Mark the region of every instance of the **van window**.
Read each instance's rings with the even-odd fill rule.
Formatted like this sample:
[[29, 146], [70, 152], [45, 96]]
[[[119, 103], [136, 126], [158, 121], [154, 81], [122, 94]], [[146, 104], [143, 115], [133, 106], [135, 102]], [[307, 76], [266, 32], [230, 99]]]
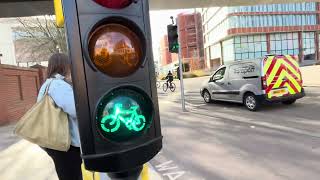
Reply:
[[212, 78], [212, 80], [219, 80], [223, 79], [223, 78], [225, 74], [226, 68], [227, 67], [222, 68], [215, 73]]
[[254, 63], [242, 63], [240, 64], [231, 65], [230, 67], [229, 76], [230, 80], [233, 80], [247, 78], [259, 76], [259, 70], [256, 64]]

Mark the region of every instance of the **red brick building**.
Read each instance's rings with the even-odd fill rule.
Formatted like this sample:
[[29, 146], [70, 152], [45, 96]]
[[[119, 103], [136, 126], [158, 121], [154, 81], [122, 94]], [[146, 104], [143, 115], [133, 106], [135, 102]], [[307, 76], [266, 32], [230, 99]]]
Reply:
[[201, 14], [197, 12], [195, 13], [184, 13], [178, 14], [177, 21], [178, 21], [179, 39], [179, 43], [181, 46], [182, 51], [181, 54], [182, 59], [185, 66], [185, 71], [191, 71], [199, 69], [204, 69], [205, 65], [204, 66], [203, 40], [202, 25]]
[[168, 49], [168, 36], [166, 35], [162, 37], [160, 41], [160, 50], [161, 66], [165, 66], [171, 63], [172, 63], [172, 56]]

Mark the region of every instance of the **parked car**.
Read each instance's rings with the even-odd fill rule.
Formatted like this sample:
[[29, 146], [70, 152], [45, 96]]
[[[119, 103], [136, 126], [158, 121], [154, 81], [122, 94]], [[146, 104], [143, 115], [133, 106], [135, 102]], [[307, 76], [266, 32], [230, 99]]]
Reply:
[[208, 81], [204, 82], [200, 90], [200, 93], [206, 103], [217, 100], [235, 102], [244, 104], [248, 110], [255, 111], [259, 109], [264, 102], [281, 102], [288, 105], [295, 103], [296, 100], [305, 96], [304, 90], [302, 84], [303, 83], [298, 61], [295, 56], [287, 55], [268, 55], [260, 60], [236, 61], [219, 67], [213, 74]]

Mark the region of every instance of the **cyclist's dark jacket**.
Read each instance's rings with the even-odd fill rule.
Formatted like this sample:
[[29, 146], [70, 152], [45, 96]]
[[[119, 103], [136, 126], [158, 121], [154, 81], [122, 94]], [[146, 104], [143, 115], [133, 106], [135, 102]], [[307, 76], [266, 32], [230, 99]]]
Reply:
[[172, 73], [168, 73], [166, 77], [166, 79], [170, 80], [168, 81], [173, 81], [173, 74]]

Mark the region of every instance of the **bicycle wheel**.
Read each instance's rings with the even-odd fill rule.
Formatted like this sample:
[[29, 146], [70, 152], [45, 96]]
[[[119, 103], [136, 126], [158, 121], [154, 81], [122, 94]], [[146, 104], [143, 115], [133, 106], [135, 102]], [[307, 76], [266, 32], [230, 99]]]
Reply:
[[140, 131], [144, 128], [146, 123], [144, 122], [146, 121], [144, 116], [140, 115], [136, 116], [136, 117], [132, 123], [132, 127], [134, 131]]
[[102, 130], [108, 133], [117, 131], [119, 129], [120, 125], [120, 121], [116, 116], [112, 115], [107, 115], [109, 116], [105, 116], [101, 121], [101, 126]]
[[160, 88], [161, 85], [159, 81], [157, 81], [156, 84], [157, 88]]
[[174, 92], [176, 88], [176, 86], [172, 81], [170, 88], [171, 92]]
[[164, 83], [163, 86], [163, 90], [165, 93], [168, 89], [168, 83]]

